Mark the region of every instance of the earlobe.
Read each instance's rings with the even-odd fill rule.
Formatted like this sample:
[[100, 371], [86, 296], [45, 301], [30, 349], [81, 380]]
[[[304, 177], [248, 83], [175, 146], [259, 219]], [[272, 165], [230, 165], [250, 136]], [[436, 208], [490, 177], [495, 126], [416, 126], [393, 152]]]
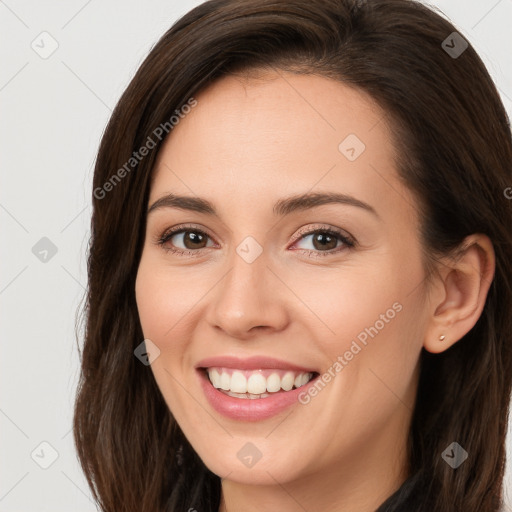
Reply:
[[428, 352], [437, 353], [445, 351], [471, 330], [480, 318], [494, 274], [495, 266], [495, 257], [492, 243], [486, 235], [480, 234], [472, 234], [465, 239], [455, 257], [444, 261], [443, 268], [439, 273], [439, 281], [436, 286], [438, 298], [436, 302], [431, 303], [432, 310], [425, 333], [424, 347]]

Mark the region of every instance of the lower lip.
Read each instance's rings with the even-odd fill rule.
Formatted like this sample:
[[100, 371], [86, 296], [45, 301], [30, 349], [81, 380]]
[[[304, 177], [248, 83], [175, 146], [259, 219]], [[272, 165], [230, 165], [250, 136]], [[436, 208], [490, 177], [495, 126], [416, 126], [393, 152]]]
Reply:
[[199, 370], [201, 385], [206, 396], [209, 402], [215, 410], [226, 417], [240, 421], [260, 421], [275, 416], [289, 407], [294, 404], [299, 404], [298, 398], [299, 394], [305, 391], [309, 386], [314, 384], [315, 378], [299, 388], [284, 392], [278, 392], [264, 398], [254, 399], [243, 399], [229, 396], [220, 391], [212, 385], [208, 377], [204, 371]]

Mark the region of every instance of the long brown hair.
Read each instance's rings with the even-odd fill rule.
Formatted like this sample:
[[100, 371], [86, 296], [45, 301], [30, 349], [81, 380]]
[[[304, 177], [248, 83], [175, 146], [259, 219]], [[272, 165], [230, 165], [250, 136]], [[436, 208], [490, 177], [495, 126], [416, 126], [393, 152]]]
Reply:
[[[169, 119], [207, 85], [222, 75], [246, 69], [270, 68], [323, 75], [343, 82], [370, 94], [389, 116], [393, 130], [397, 170], [417, 199], [422, 220], [422, 243], [431, 261], [455, 249], [467, 235], [478, 232], [490, 236], [496, 253], [496, 270], [483, 313], [474, 328], [449, 350], [436, 355], [422, 351], [420, 379], [410, 432], [410, 465], [412, 472], [423, 471], [426, 484], [416, 493], [413, 510], [433, 512], [497, 512], [502, 494], [505, 454], [505, 441], [512, 376], [512, 204], [503, 191], [512, 185], [512, 144], [509, 120], [490, 76], [471, 44], [459, 55], [452, 54], [454, 26], [432, 10], [413, 0], [212, 0], [198, 6], [175, 23], [155, 45], [118, 102], [102, 139], [95, 167], [87, 300], [83, 313], [86, 325], [74, 419], [74, 439], [82, 466], [94, 496], [103, 511], [218, 511], [221, 480], [206, 468], [184, 436], [165, 403], [149, 367], [142, 364], [132, 353], [143, 340], [135, 299], [135, 279], [143, 245], [151, 171], [164, 137], [155, 137], [155, 129], [163, 124], [172, 137]], [[443, 450], [456, 440], [471, 456], [455, 471], [441, 457]], [[154, 146], [140, 159], [133, 156], [151, 137]], [[456, 49], [465, 48], [459, 38]]]

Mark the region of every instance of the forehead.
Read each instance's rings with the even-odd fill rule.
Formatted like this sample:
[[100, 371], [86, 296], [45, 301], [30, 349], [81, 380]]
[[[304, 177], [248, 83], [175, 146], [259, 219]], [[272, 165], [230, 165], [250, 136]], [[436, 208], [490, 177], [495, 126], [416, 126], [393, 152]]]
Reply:
[[197, 104], [173, 129], [160, 151], [155, 168], [150, 195], [152, 199], [164, 192], [194, 194], [213, 198], [221, 191], [232, 200], [239, 196], [240, 203], [257, 202], [263, 198], [276, 199], [286, 193], [303, 193], [312, 189], [329, 189], [358, 195], [367, 202], [376, 201], [385, 193], [389, 199], [403, 186], [398, 181], [394, 161], [394, 151], [385, 113], [367, 94], [335, 80], [315, 75], [301, 75], [280, 71], [253, 76], [228, 76], [218, 80], [196, 96]]

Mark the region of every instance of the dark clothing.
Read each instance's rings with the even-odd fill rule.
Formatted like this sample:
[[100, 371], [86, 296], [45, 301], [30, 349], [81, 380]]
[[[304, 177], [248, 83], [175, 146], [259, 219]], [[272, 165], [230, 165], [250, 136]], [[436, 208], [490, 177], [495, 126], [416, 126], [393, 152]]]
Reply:
[[422, 484], [422, 473], [418, 472], [407, 479], [395, 493], [393, 494], [383, 503], [379, 507], [375, 512], [413, 512], [418, 510], [418, 493]]

